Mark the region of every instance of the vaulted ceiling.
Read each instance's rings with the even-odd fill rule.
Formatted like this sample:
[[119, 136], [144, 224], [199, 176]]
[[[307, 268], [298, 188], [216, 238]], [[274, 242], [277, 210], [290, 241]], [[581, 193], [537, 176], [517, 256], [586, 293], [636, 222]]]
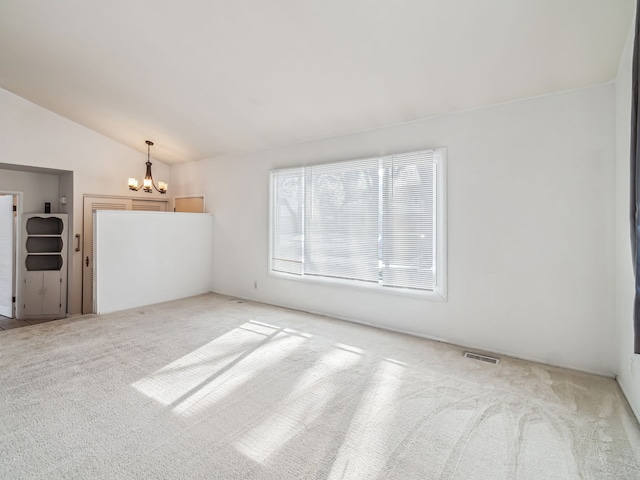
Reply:
[[140, 151], [146, 151], [145, 138], [155, 141], [154, 158], [170, 163], [222, 156], [370, 129], [527, 97], [608, 82], [615, 78], [619, 59], [633, 17], [633, 0], [180, 0], [113, 0], [98, 2], [75, 0], [1, 0], [0, 5], [0, 87]]

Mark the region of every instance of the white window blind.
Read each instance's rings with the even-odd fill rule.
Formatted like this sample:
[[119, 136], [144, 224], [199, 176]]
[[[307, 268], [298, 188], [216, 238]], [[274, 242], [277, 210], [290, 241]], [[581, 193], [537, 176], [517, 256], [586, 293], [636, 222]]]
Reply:
[[384, 159], [382, 204], [383, 208], [383, 219], [381, 231], [382, 270], [381, 275], [382, 284], [388, 286], [432, 290], [435, 285], [435, 183], [435, 160], [433, 151], [418, 152], [392, 156]]
[[308, 186], [306, 198], [304, 274], [372, 282], [379, 282], [378, 249], [379, 225], [379, 196], [378, 159], [370, 159], [313, 166], [306, 169], [305, 181]]
[[444, 149], [399, 154], [376, 158], [357, 160], [272, 171], [271, 176], [272, 209], [271, 214], [271, 271], [307, 277], [345, 280], [389, 288], [434, 291], [438, 286], [439, 255], [443, 236], [438, 234], [443, 225], [439, 208], [443, 198], [438, 195], [443, 176], [439, 170], [442, 166]]
[[304, 168], [299, 168], [274, 171], [271, 176], [272, 206], [272, 260], [271, 267], [272, 271], [302, 275], [303, 248], [304, 184]]

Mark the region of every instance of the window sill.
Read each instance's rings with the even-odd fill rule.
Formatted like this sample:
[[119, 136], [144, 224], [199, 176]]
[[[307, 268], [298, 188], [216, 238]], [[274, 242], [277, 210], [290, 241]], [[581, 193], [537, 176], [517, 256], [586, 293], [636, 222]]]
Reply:
[[356, 281], [309, 276], [299, 276], [291, 274], [270, 271], [269, 276], [280, 279], [296, 282], [301, 282], [311, 284], [317, 284], [335, 287], [355, 289], [363, 291], [416, 298], [444, 303], [447, 302], [446, 290], [440, 289], [432, 291], [423, 291], [392, 287], [385, 287], [378, 284]]

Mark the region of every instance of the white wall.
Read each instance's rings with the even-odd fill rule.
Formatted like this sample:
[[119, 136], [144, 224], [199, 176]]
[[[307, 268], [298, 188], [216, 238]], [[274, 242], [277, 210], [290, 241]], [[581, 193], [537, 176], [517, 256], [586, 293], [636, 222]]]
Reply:
[[47, 174], [8, 170], [0, 168], [0, 191], [15, 191], [23, 193], [23, 213], [44, 213], [44, 203], [47, 202], [51, 203], [51, 213], [59, 213], [59, 176], [54, 174]]
[[188, 297], [209, 292], [211, 283], [212, 239], [212, 216], [207, 214], [125, 211], [96, 211], [94, 228], [95, 294], [97, 313], [106, 313]]
[[[225, 158], [173, 166], [172, 181], [175, 195], [205, 192], [208, 210], [215, 213], [213, 290], [252, 299], [335, 316], [538, 361], [612, 375], [617, 369], [611, 318], [614, 307], [613, 269], [614, 127], [614, 84], [609, 84], [386, 128]], [[285, 280], [268, 275], [268, 171], [273, 168], [339, 160], [442, 146], [448, 147], [448, 303], [444, 303], [355, 289]]]
[[[147, 194], [141, 191], [137, 193], [128, 190], [127, 177], [143, 178], [146, 158], [146, 153], [136, 151], [34, 104], [0, 88], [0, 163], [60, 169], [74, 172], [73, 182], [64, 183], [73, 186], [73, 214], [70, 220], [73, 230], [70, 235], [82, 234], [83, 195], [119, 195], [145, 198], [160, 197], [159, 193]], [[76, 252], [70, 251], [69, 286], [69, 313], [81, 313], [82, 252]], [[154, 178], [171, 183], [169, 167], [152, 158]], [[146, 132], [140, 132], [141, 147], [145, 148]]]
[[615, 208], [616, 256], [615, 260], [616, 272], [615, 282], [616, 288], [615, 314], [618, 328], [618, 381], [636, 415], [640, 420], [640, 355], [633, 355], [633, 313], [634, 283], [630, 241], [631, 230], [630, 221], [630, 140], [632, 61], [633, 38], [634, 30], [631, 28], [620, 63], [616, 83], [616, 199]]

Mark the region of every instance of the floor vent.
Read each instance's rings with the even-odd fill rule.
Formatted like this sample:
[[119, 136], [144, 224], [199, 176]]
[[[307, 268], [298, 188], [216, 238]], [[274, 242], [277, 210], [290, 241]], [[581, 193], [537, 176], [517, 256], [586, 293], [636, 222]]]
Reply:
[[481, 361], [493, 364], [495, 364], [499, 363], [499, 359], [497, 358], [487, 356], [475, 353], [469, 352], [465, 352], [464, 357]]

